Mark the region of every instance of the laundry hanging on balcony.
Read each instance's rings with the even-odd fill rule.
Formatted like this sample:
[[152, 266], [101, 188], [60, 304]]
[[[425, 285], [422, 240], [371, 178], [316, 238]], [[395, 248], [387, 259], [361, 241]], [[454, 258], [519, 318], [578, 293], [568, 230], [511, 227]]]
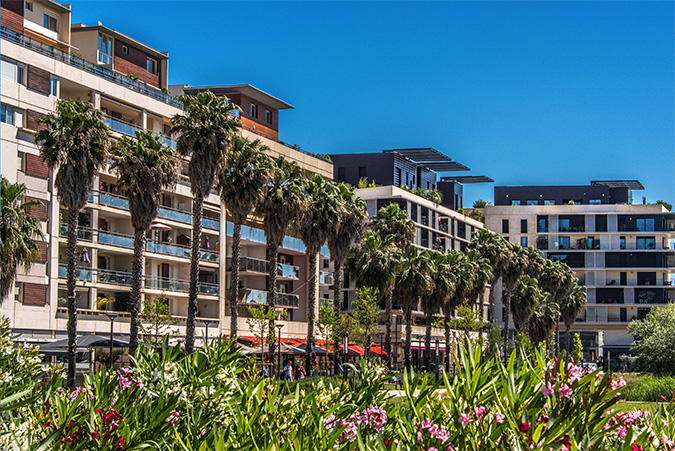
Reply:
[[210, 249], [210, 243], [209, 238], [207, 235], [205, 238], [205, 249]]
[[84, 248], [81, 255], [81, 262], [86, 263], [91, 263], [88, 253], [87, 249], [85, 248]]

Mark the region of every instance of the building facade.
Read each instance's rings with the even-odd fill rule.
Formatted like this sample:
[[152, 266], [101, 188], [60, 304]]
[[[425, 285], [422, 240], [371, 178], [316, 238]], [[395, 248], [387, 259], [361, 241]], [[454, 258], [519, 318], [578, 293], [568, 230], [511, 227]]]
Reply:
[[[66, 334], [66, 230], [52, 175], [40, 158], [34, 139], [35, 132], [42, 127], [36, 120], [55, 110], [56, 102], [63, 99], [89, 102], [102, 111], [114, 139], [147, 129], [162, 137], [165, 143], [175, 149], [175, 137], [170, 134], [170, 118], [181, 111], [181, 103], [167, 91], [168, 55], [99, 23], [95, 26], [70, 25], [70, 8], [48, 0], [20, 1], [2, 0], [1, 166], [3, 175], [12, 183], [26, 183], [29, 199], [40, 200], [45, 207], [34, 207], [30, 213], [41, 220], [46, 241], [40, 242], [41, 256], [28, 272], [18, 271], [14, 290], [1, 306], [0, 313], [10, 318], [13, 329], [34, 340], [61, 338]], [[105, 313], [117, 310], [120, 314], [114, 323], [115, 333], [128, 334], [128, 294], [130, 290], [133, 234], [127, 198], [117, 185], [117, 176], [106, 166], [96, 175], [91, 197], [80, 215], [78, 233], [78, 262], [76, 300], [79, 312], [78, 332], [109, 332], [110, 323]], [[193, 203], [187, 171], [187, 161], [183, 161], [179, 182], [174, 189], [162, 192], [160, 212], [148, 235], [145, 257], [143, 294], [146, 299], [167, 295], [170, 311], [179, 319], [178, 332], [184, 335], [184, 321], [187, 314]], [[201, 337], [209, 323], [209, 335], [229, 334], [229, 309], [227, 304], [229, 243], [233, 227], [217, 193], [213, 190], [205, 200], [200, 261], [197, 336]], [[307, 173], [332, 178], [332, 164], [288, 147], [278, 140], [278, 111], [287, 104], [249, 85], [227, 86], [227, 95], [242, 106], [242, 135], [261, 140], [273, 157], [282, 156], [299, 164]], [[289, 235], [280, 250], [278, 307], [290, 311], [283, 334], [300, 337], [306, 334], [307, 264], [302, 241]], [[246, 316], [246, 305], [266, 302], [267, 245], [260, 221], [253, 216], [243, 229], [242, 281], [246, 289], [241, 310]], [[263, 122], [269, 118], [268, 129], [247, 118], [253, 101], [259, 104]], [[327, 286], [332, 274], [325, 273], [320, 280]], [[239, 325], [243, 335], [248, 327], [243, 317]]]
[[[675, 213], [670, 213], [661, 205], [633, 205], [626, 202], [632, 197], [630, 191], [643, 188], [637, 181], [593, 182], [591, 186], [529, 187], [495, 187], [495, 206], [485, 207], [485, 226], [513, 243], [539, 248], [548, 259], [565, 262], [572, 268], [578, 277], [578, 283], [587, 286], [588, 305], [572, 327], [572, 333], [580, 332], [586, 353], [586, 358], [593, 359], [599, 356], [609, 357], [629, 354], [632, 338], [627, 332], [627, 324], [634, 319], [641, 319], [652, 309], [672, 302], [675, 296]], [[501, 321], [503, 317], [501, 290], [497, 288], [495, 315]]]

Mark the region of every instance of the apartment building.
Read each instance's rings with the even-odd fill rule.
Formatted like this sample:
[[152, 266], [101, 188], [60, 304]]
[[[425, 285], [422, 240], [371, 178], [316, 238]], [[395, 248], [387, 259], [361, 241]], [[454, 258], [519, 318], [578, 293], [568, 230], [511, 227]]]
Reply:
[[[463, 189], [462, 182], [471, 183], [492, 181], [487, 177], [444, 177], [439, 179], [438, 172], [469, 171], [468, 167], [454, 161], [434, 148], [385, 150], [381, 153], [369, 153], [332, 155], [336, 180], [357, 185], [361, 179], [379, 186], [357, 189], [357, 194], [366, 201], [369, 217], [376, 215], [379, 209], [393, 203], [398, 204], [401, 209], [407, 211], [415, 224], [415, 236], [413, 244], [418, 248], [446, 252], [452, 249], [464, 252], [475, 231], [484, 228], [482, 223], [457, 211], [462, 205]], [[420, 359], [420, 350], [425, 349], [419, 338], [425, 334], [423, 313], [419, 307], [414, 313], [413, 342], [414, 360]], [[394, 347], [399, 349], [398, 354], [402, 354], [401, 346], [405, 331], [400, 307], [395, 300], [395, 328]], [[342, 310], [349, 311], [352, 303], [356, 298], [355, 286], [345, 277], [344, 288], [345, 298]], [[442, 195], [442, 202], [438, 204], [414, 192], [420, 190], [438, 190]], [[445, 352], [445, 340], [442, 330], [433, 329], [433, 336], [440, 341], [441, 352]], [[476, 308], [487, 314], [487, 291]]]
[[[593, 181], [589, 186], [495, 186], [495, 206], [485, 207], [485, 226], [514, 243], [535, 247], [543, 252], [546, 258], [567, 263], [575, 272], [580, 283], [587, 287], [588, 306], [573, 326], [572, 333], [580, 332], [588, 360], [599, 356], [614, 359], [623, 354], [629, 354], [632, 338], [627, 332], [627, 324], [634, 319], [641, 319], [652, 309], [672, 302], [675, 296], [675, 215], [660, 205], [631, 204], [632, 191], [644, 189], [640, 181], [629, 180], [625, 181]], [[497, 289], [495, 310], [497, 319], [502, 320], [501, 290]]]
[[[26, 183], [29, 198], [41, 200], [45, 207], [33, 209], [32, 213], [41, 220], [45, 237], [38, 262], [27, 272], [19, 272], [14, 290], [1, 306], [0, 313], [9, 317], [15, 330], [32, 339], [62, 338], [66, 334], [65, 285], [65, 228], [50, 172], [40, 159], [33, 135], [41, 126], [35, 121], [53, 111], [58, 99], [76, 99], [89, 102], [102, 111], [113, 138], [135, 134], [135, 130], [149, 130], [161, 136], [167, 145], [175, 148], [175, 136], [170, 135], [170, 118], [180, 112], [180, 103], [167, 89], [168, 55], [101, 24], [90, 26], [70, 23], [70, 7], [49, 0], [17, 1], [2, 0], [2, 47], [1, 125], [2, 173], [11, 182]], [[110, 322], [105, 314], [115, 310], [119, 316], [114, 322], [115, 334], [129, 333], [127, 307], [133, 249], [133, 233], [127, 199], [116, 184], [116, 176], [106, 166], [96, 176], [90, 201], [80, 215], [76, 301], [79, 311], [78, 330], [82, 332], [109, 332]], [[180, 320], [179, 333], [184, 333], [184, 320], [187, 313], [191, 243], [192, 202], [185, 161], [176, 188], [162, 193], [160, 214], [152, 226], [146, 246], [143, 290], [145, 298], [167, 295], [171, 312]], [[200, 261], [197, 336], [209, 330], [209, 335], [229, 334], [229, 309], [227, 305], [229, 238], [232, 234], [232, 225], [217, 193], [213, 190], [205, 200]], [[284, 335], [299, 337], [306, 333], [306, 260], [302, 241], [289, 236], [284, 241], [279, 268], [279, 306], [290, 310]], [[267, 269], [266, 242], [259, 219], [252, 218], [243, 231], [243, 282], [246, 289], [242, 314], [246, 304], [265, 303]], [[274, 157], [281, 155], [299, 164], [309, 173], [331, 178], [333, 172], [331, 164], [285, 146], [266, 130], [250, 126], [241, 131], [245, 136], [260, 139]], [[256, 100], [268, 112], [278, 133], [278, 111], [286, 104], [248, 84], [228, 88], [228, 94]], [[247, 325], [242, 318], [239, 328], [246, 331]], [[330, 274], [325, 274], [322, 281], [330, 281]]]

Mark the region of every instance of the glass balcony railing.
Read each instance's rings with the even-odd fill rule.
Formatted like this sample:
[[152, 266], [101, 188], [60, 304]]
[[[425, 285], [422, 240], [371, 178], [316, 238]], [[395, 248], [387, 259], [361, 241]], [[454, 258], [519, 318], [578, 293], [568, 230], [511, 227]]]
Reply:
[[181, 210], [171, 208], [167, 207], [160, 207], [158, 213], [158, 218], [166, 219], [187, 224], [192, 224], [192, 217], [191, 213]]
[[[156, 290], [181, 292], [188, 293], [190, 285], [189, 281], [177, 279], [166, 278], [151, 276], [145, 276], [145, 288]], [[217, 296], [219, 293], [219, 286], [216, 284], [212, 284], [203, 282], [199, 282], [198, 287], [198, 293], [203, 294]]]
[[175, 245], [166, 243], [162, 243], [154, 241], [147, 241], [146, 246], [146, 251], [166, 255], [174, 256], [184, 258], [191, 258], [191, 251], [189, 247]]
[[[91, 242], [93, 239], [93, 232], [92, 228], [79, 226], [77, 232], [79, 242], [80, 241], [84, 241]], [[66, 223], [60, 223], [60, 236], [67, 239], [67, 232], [68, 228]]]
[[128, 211], [129, 209], [129, 203], [127, 198], [125, 197], [110, 193], [101, 191], [98, 191], [98, 204]]
[[[252, 304], [259, 304], [263, 305], [267, 303], [267, 291], [252, 289], [246, 289], [246, 294], [243, 303]], [[276, 299], [276, 306], [291, 307], [299, 307], [299, 296], [291, 294], [277, 292]]]
[[98, 243], [103, 244], [130, 249], [133, 249], [134, 245], [134, 237], [129, 235], [125, 235], [112, 232], [99, 230], [98, 233]]
[[95, 75], [139, 93], [175, 107], [182, 109], [182, 104], [178, 99], [157, 89], [151, 87], [105, 68], [98, 65], [57, 49], [52, 46], [45, 45], [22, 34], [3, 27], [0, 30], [0, 36], [4, 39], [53, 59], [64, 63]]
[[299, 267], [291, 265], [278, 263], [277, 266], [277, 276], [283, 278], [298, 280], [299, 278]]
[[205, 228], [213, 230], [220, 230], [220, 221], [216, 219], [212, 218], [203, 217], [202, 220], [202, 226]]
[[[76, 268], [76, 280], [90, 282], [92, 281], [92, 270], [84, 268]], [[59, 266], [58, 273], [58, 277], [62, 279], [67, 279], [67, 266]]]
[[[145, 130], [133, 124], [123, 121], [109, 117], [104, 117], [104, 121], [108, 127], [114, 131], [133, 137], [137, 136], [136, 135], [136, 131], [142, 131]], [[169, 138], [165, 136], [160, 134], [158, 135], [164, 144], [170, 147], [175, 150], [176, 148], [176, 142]]]
[[108, 270], [99, 269], [97, 272], [97, 283], [103, 283], [117, 285], [127, 286], [131, 286], [132, 274], [128, 272], [124, 272]]
[[[244, 272], [251, 272], [261, 274], [268, 274], [268, 261], [249, 257], [240, 257], [239, 271]], [[227, 261], [227, 270], [230, 271], [232, 270], [232, 258], [228, 256]]]
[[319, 283], [323, 285], [333, 285], [334, 281], [334, 273], [331, 272], [321, 271], [319, 273]]

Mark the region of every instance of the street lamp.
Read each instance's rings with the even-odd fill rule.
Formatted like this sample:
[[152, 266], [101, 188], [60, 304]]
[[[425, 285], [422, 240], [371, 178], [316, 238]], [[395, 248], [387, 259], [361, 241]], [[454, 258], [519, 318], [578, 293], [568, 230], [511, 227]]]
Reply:
[[439, 379], [439, 368], [440, 362], [439, 343], [439, 339], [437, 336], [435, 339], [435, 371], [436, 381], [440, 380]]
[[208, 334], [209, 326], [212, 322], [212, 320], [204, 319], [202, 321], [205, 326], [206, 329], [205, 334], [205, 345], [208, 346]]
[[281, 329], [285, 326], [282, 324], [277, 324], [276, 327], [278, 330], [278, 365], [279, 375], [281, 378], [281, 372], [282, 368], [281, 363]]
[[425, 352], [423, 354], [422, 347], [422, 340], [424, 339], [424, 335], [418, 335], [417, 337], [419, 342], [418, 355], [417, 363], [418, 371], [419, 371], [422, 366], [423, 357], [422, 359], [422, 357]]
[[109, 368], [112, 369], [113, 367], [113, 339], [114, 333], [113, 328], [114, 320], [117, 318], [118, 314], [116, 313], [106, 313], [106, 315], [110, 320], [110, 344], [109, 353], [110, 351], [109, 360]]

